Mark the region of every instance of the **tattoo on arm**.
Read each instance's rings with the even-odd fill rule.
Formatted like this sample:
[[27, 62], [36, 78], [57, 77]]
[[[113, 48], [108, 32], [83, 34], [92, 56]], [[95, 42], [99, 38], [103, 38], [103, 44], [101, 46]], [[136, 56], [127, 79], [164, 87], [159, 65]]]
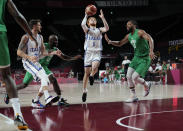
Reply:
[[20, 42], [18, 49], [20, 50], [24, 50], [26, 46], [26, 44], [22, 42]]
[[18, 49], [22, 51], [26, 49], [27, 48], [27, 44], [26, 44], [28, 40], [29, 39], [24, 36], [21, 40], [19, 44], [19, 45]]

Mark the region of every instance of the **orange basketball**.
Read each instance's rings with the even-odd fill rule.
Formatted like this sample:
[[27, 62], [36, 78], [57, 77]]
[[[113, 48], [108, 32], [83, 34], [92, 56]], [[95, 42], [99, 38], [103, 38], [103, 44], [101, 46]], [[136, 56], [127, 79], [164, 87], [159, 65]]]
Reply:
[[85, 11], [88, 16], [92, 16], [96, 14], [97, 10], [96, 6], [94, 5], [88, 5], [85, 10]]

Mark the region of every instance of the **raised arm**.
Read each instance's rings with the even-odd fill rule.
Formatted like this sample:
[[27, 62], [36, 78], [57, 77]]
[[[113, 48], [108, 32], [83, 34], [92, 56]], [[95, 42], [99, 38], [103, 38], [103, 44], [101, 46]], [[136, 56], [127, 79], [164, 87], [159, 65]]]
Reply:
[[88, 17], [86, 13], [85, 12], [85, 16], [83, 20], [82, 21], [81, 26], [84, 32], [87, 33], [88, 32], [88, 28], [86, 24], [87, 23], [87, 19]]
[[20, 25], [23, 30], [29, 34], [32, 39], [36, 41], [32, 34], [31, 30], [25, 18], [18, 10], [12, 0], [8, 0], [7, 4], [7, 8], [9, 12], [14, 18], [19, 25]]
[[102, 33], [106, 32], [110, 29], [109, 28], [108, 24], [104, 16], [102, 9], [100, 11], [100, 15], [99, 16], [102, 20], [104, 25], [105, 26], [100, 28], [100, 29]]
[[112, 45], [120, 47], [121, 46], [122, 46], [128, 42], [128, 34], [120, 41], [112, 41], [108, 38], [107, 34], [105, 34], [105, 38], [108, 44], [112, 44]]
[[143, 30], [139, 30], [138, 33], [138, 35], [142, 38], [143, 38], [148, 41], [150, 50], [149, 56], [150, 54], [151, 59], [155, 59], [156, 57], [154, 54], [154, 50], [153, 52], [154, 48], [154, 42], [151, 36]]

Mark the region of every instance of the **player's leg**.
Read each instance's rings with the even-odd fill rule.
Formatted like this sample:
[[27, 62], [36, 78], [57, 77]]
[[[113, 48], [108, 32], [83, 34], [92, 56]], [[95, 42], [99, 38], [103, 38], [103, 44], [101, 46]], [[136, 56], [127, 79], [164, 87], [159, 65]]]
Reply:
[[84, 71], [85, 69], [85, 71], [83, 79], [83, 90], [82, 101], [85, 102], [87, 97], [87, 90], [88, 92], [87, 88], [88, 80], [90, 75], [91, 69], [91, 67], [85, 67]]
[[92, 59], [92, 67], [89, 79], [90, 81], [90, 85], [93, 85], [94, 81], [94, 75], [98, 72], [98, 68], [100, 64], [101, 56], [101, 52], [96, 52], [92, 53], [92, 57], [91, 55]]
[[58, 105], [61, 106], [69, 106], [69, 103], [67, 103], [67, 100], [61, 97], [61, 91], [58, 83], [56, 78], [54, 77], [53, 73], [49, 70], [47, 66], [43, 65], [41, 66], [43, 67], [45, 71], [48, 76], [50, 83], [53, 84], [53, 88], [55, 92], [56, 93], [58, 98], [59, 98]]
[[27, 129], [28, 127], [24, 120], [21, 112], [19, 100], [16, 88], [15, 81], [12, 79], [10, 69], [10, 59], [8, 45], [8, 41], [7, 37], [6, 32], [0, 32], [0, 41], [1, 45], [0, 50], [0, 72], [2, 76], [2, 79], [5, 83], [6, 87], [6, 91], [8, 94], [10, 98], [10, 103], [11, 101], [14, 112], [15, 120], [14, 119], [15, 126], [16, 124], [19, 129]]
[[[28, 85], [33, 79], [32, 75], [28, 72], [26, 72], [26, 74], [24, 78], [23, 83], [20, 84], [16, 86], [17, 90], [23, 89], [27, 87]], [[9, 104], [9, 98], [8, 94], [5, 94], [4, 98], [4, 102], [7, 104]]]
[[28, 72], [27, 71], [24, 77], [23, 81], [24, 82], [18, 85], [17, 86], [17, 90], [20, 90], [25, 88], [33, 81], [33, 77], [32, 74], [31, 74]]
[[46, 74], [44, 70], [40, 64], [38, 63], [33, 63], [27, 60], [23, 62], [23, 65], [26, 70], [33, 75], [34, 79], [36, 80], [40, 79], [41, 83], [41, 89], [40, 87], [37, 97], [36, 95], [36, 99], [33, 99], [32, 102], [32, 106], [36, 108], [42, 108], [44, 107], [40, 107], [40, 105], [39, 100], [43, 93], [45, 97], [46, 105], [52, 104], [50, 103], [58, 101], [58, 99], [54, 97], [51, 96], [48, 91], [48, 86], [50, 82], [47, 75]]
[[58, 95], [60, 99], [61, 95], [61, 91], [57, 81], [53, 74], [47, 67], [48, 66], [42, 66], [45, 71], [45, 72], [48, 76], [50, 83], [53, 84], [53, 88], [55, 92], [57, 95], [57, 97]]
[[61, 91], [58, 83], [57, 80], [53, 75], [52, 73], [50, 76], [49, 74], [49, 79], [51, 84], [53, 84], [53, 87], [55, 92], [59, 98], [59, 100], [58, 105], [61, 106], [69, 106], [69, 103], [66, 102], [67, 100], [61, 97]]
[[[32, 75], [30, 73], [26, 72], [26, 74], [24, 78], [23, 83], [20, 84], [16, 86], [17, 90], [23, 89], [27, 87], [28, 85], [33, 79]], [[9, 98], [8, 94], [5, 94], [4, 98], [4, 102], [7, 104], [9, 104]]]
[[128, 86], [130, 90], [131, 94], [131, 97], [127, 100], [125, 101], [128, 102], [134, 102], [138, 101], [138, 99], [136, 95], [135, 89], [135, 85], [132, 79], [132, 76], [135, 70], [136, 69], [134, 69], [131, 67], [129, 67], [127, 73], [127, 78]]
[[147, 96], [148, 95], [150, 90], [151, 84], [146, 82], [143, 78], [145, 77], [145, 75], [149, 68], [151, 62], [150, 58], [146, 57], [148, 58], [139, 59], [140, 64], [138, 65], [135, 71], [132, 76], [132, 80], [136, 83], [138, 83], [144, 85], [145, 92], [144, 96]]
[[136, 82], [134, 83], [138, 83], [144, 85], [145, 91], [144, 97], [145, 96], [147, 96], [148, 95], [150, 90], [151, 84], [146, 82], [143, 78], [140, 77], [139, 73], [135, 72], [134, 72], [132, 76], [132, 80]]
[[100, 64], [100, 61], [96, 60], [97, 61], [93, 61], [92, 64], [91, 73], [89, 78], [90, 82], [90, 85], [93, 85], [94, 81], [94, 75], [98, 72], [98, 68]]

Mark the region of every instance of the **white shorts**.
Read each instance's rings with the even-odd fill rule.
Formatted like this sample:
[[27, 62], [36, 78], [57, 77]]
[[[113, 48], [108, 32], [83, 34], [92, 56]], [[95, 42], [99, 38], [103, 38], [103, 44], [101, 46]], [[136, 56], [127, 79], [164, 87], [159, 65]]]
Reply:
[[92, 62], [97, 61], [99, 61], [100, 63], [101, 57], [101, 51], [87, 51], [85, 52], [84, 61], [84, 66], [87, 67], [91, 67], [92, 66]]
[[41, 80], [41, 86], [48, 86], [50, 82], [49, 81], [48, 76], [45, 71], [44, 69], [39, 62], [34, 63], [28, 60], [22, 60], [24, 69], [30, 73], [31, 75], [32, 73], [33, 78], [37, 81]]

